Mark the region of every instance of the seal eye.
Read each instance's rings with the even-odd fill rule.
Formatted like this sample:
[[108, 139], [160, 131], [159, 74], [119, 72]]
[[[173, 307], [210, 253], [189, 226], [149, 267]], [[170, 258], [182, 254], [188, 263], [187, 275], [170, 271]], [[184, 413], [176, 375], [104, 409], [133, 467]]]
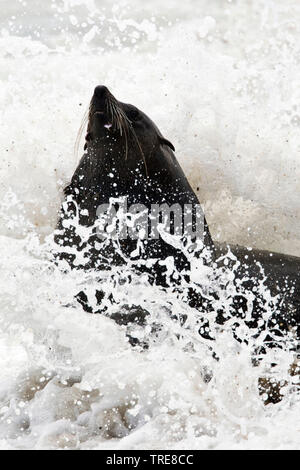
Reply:
[[137, 110], [133, 109], [128, 112], [128, 117], [131, 121], [135, 121], [137, 120], [139, 116], [139, 112]]

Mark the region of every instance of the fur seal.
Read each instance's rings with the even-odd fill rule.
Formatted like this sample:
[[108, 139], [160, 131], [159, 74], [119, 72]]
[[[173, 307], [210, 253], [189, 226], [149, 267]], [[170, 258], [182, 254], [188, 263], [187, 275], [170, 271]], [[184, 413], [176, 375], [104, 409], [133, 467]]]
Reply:
[[[61, 248], [59, 256], [75, 266], [77, 254], [71, 249], [76, 247], [77, 252], [83, 253], [84, 267], [89, 268], [109, 269], [111, 264], [124, 264], [129, 259], [135, 259], [135, 266], [142, 270], [147, 270], [145, 260], [153, 260], [150, 272], [154, 282], [162, 285], [166, 284], [167, 266], [162, 262], [173, 256], [177, 273], [172, 282], [178, 283], [178, 272], [182, 272], [188, 268], [188, 261], [180, 249], [176, 248], [162, 237], [160, 233], [153, 236], [152, 227], [146, 226], [146, 234], [143, 241], [134, 231], [130, 235], [118, 240], [118, 251], [110, 241], [99, 247], [99, 233], [94, 226], [98, 216], [99, 207], [108, 207], [112, 200], [120, 210], [120, 201], [126, 197], [126, 207], [133, 208], [133, 219], [137, 205], [147, 210], [149, 218], [153, 217], [153, 207], [157, 212], [157, 221], [162, 223], [162, 210], [166, 210], [172, 235], [179, 233], [184, 236], [188, 225], [194, 234], [195, 223], [201, 226], [202, 247], [206, 250], [208, 259], [213, 252], [213, 242], [199, 202], [175, 156], [173, 144], [165, 138], [152, 120], [135, 106], [118, 101], [105, 86], [96, 86], [90, 104], [84, 155], [81, 159], [70, 182], [65, 189], [65, 199], [58, 222], [55, 239]], [[73, 225], [66, 222], [74, 219], [80, 227], [91, 228], [87, 239], [81, 238]], [[190, 213], [189, 225], [184, 218], [185, 211]]]
[[[175, 156], [173, 144], [165, 138], [152, 120], [135, 106], [118, 101], [105, 86], [97, 86], [90, 103], [84, 155], [81, 159], [70, 182], [65, 189], [65, 198], [58, 221], [55, 239], [59, 258], [65, 260], [73, 267], [88, 269], [110, 269], [111, 265], [123, 265], [134, 259], [134, 267], [141, 271], [147, 271], [152, 282], [162, 286], [180, 286], [182, 279], [188, 282], [190, 259], [186, 254], [186, 224], [183, 216], [187, 206], [192, 214], [189, 224], [194, 228], [197, 218], [197, 211], [200, 205], [196, 195], [189, 184]], [[211, 297], [217, 299], [217, 304], [203, 299], [202, 294], [191, 289], [188, 293], [189, 306], [200, 308], [206, 314], [217, 309], [216, 323], [224, 325], [229, 315], [244, 319], [250, 328], [257, 329], [266, 310], [271, 308], [257, 289], [261, 283], [259, 265], [266, 274], [265, 282], [273, 295], [279, 295], [279, 302], [271, 307], [273, 311], [269, 321], [264, 323], [264, 329], [272, 323], [271, 334], [276, 335], [276, 340], [268, 335], [266, 343], [278, 345], [278, 333], [290, 331], [293, 327], [300, 338], [300, 294], [299, 259], [255, 250], [251, 252], [242, 247], [230, 247], [240, 265], [235, 272], [236, 290], [231, 300], [231, 304], [224, 309], [218, 299], [218, 285]], [[99, 218], [99, 207], [109, 208], [113, 200], [119, 209], [125, 197], [127, 207], [139, 206], [148, 211], [157, 206], [160, 219], [162, 206], [169, 208], [179, 208], [179, 218], [175, 215], [169, 217], [170, 227], [175, 235], [178, 228], [182, 239], [180, 247], [173, 244], [160, 231], [158, 237], [125, 236], [115, 242], [108, 238], [101, 241], [95, 223]], [[194, 257], [205, 254], [204, 261], [221, 269], [225, 248], [213, 243], [205, 217], [202, 212], [202, 236], [200, 245], [191, 243], [189, 247]], [[247, 299], [244, 294], [245, 289], [255, 295], [249, 320]], [[142, 323], [147, 312], [134, 313], [130, 316]], [[90, 312], [86, 297], [82, 292], [79, 299], [85, 309]], [[211, 339], [209, 328], [203, 328], [201, 335]], [[124, 320], [119, 314], [115, 321], [126, 322], [129, 318], [127, 313]], [[169, 259], [174, 261], [174, 269], [170, 271]], [[130, 214], [132, 219], [138, 214], [134, 211]], [[102, 293], [99, 292], [97, 297], [101, 303]], [[152, 231], [146, 226], [146, 236]]]

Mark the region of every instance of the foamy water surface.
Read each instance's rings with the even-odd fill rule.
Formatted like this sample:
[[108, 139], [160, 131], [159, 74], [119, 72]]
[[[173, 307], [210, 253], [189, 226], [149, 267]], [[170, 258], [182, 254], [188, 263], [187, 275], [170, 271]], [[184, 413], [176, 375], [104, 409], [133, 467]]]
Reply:
[[[0, 110], [1, 114], [0, 215], [1, 284], [0, 295], [0, 448], [106, 448], [121, 449], [196, 448], [300, 448], [299, 395], [293, 392], [293, 379], [287, 374], [294, 355], [288, 351], [270, 351], [259, 367], [253, 367], [251, 360], [252, 344], [236, 343], [228, 329], [216, 332], [214, 349], [220, 360], [212, 359], [211, 344], [201, 338], [193, 327], [198, 315], [171, 294], [163, 294], [141, 277], [116, 289], [117, 273], [97, 275], [74, 272], [64, 273], [51, 262], [49, 249], [64, 186], [70, 179], [80, 156], [74, 150], [75, 140], [94, 87], [98, 84], [106, 84], [119, 100], [135, 104], [149, 115], [176, 147], [176, 154], [204, 207], [212, 234], [216, 239], [300, 256], [299, 154], [300, 150], [300, 30], [300, 6], [298, 0], [231, 0], [196, 0], [168, 2], [54, 0], [50, 2], [2, 0], [0, 18]], [[126, 328], [118, 325], [107, 316], [86, 314], [73, 298], [80, 288], [91, 291], [100, 283], [121, 302], [142, 306], [151, 312], [153, 321], [164, 325], [157, 338], [153, 339], [150, 329], [135, 328], [134, 335], [149, 342], [149, 349], [132, 348], [126, 337]], [[265, 407], [256, 382], [263, 375], [286, 383], [284, 400]], [[184, 311], [189, 315], [189, 326], [183, 329], [170, 318]], [[205, 281], [205, 274], [200, 268], [197, 272], [199, 282]], [[281, 365], [274, 369], [269, 367], [273, 361]]]

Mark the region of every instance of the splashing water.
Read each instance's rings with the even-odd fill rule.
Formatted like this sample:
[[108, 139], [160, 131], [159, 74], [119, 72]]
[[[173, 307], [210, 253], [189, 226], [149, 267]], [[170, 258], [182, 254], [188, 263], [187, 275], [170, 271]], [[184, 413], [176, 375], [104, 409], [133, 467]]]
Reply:
[[[299, 447], [298, 439], [300, 402], [297, 393], [293, 393], [295, 379], [288, 372], [295, 355], [286, 348], [269, 350], [257, 366], [253, 366], [253, 350], [263, 342], [264, 329], [258, 337], [240, 320], [237, 333], [246, 340], [237, 342], [231, 332], [231, 319], [222, 328], [214, 323], [218, 307], [215, 303], [209, 318], [215, 341], [206, 340], [198, 333], [204, 313], [187, 306], [183, 299], [170, 290], [152, 286], [146, 276], [136, 276], [130, 268], [97, 273], [63, 270], [51, 261], [51, 239], [64, 186], [70, 179], [78, 158], [73, 151], [78, 128], [94, 86], [100, 83], [108, 84], [122, 101], [131, 102], [147, 112], [176, 146], [178, 158], [204, 205], [212, 234], [219, 239], [297, 255], [300, 251], [299, 233], [300, 217], [298, 200], [299, 178], [298, 154], [299, 150], [299, 33], [296, 26], [300, 18], [300, 8], [297, 1], [268, 2], [264, 0], [233, 2], [202, 1], [176, 2], [174, 9], [159, 2], [115, 2], [67, 0], [40, 3], [35, 0], [14, 3], [4, 0], [0, 16], [0, 37], [1, 164], [0, 168], [1, 270], [0, 356], [1, 368], [0, 397], [0, 448], [286, 448]], [[74, 297], [82, 289], [92, 298], [99, 285], [105, 294], [102, 304], [104, 313], [95, 315], [84, 312]], [[264, 406], [264, 397], [259, 395], [258, 382], [261, 377], [271, 381], [281, 381], [284, 397], [280, 403]], [[145, 325], [119, 325], [110, 318], [128, 305], [149, 313]], [[236, 291], [233, 269], [223, 269], [218, 282], [225, 287], [222, 302], [229, 305]], [[195, 262], [192, 269], [193, 283], [205, 287], [211, 277], [201, 264]], [[260, 294], [271, 308], [274, 300], [264, 285], [263, 272], [259, 284]], [[129, 344], [127, 334], [148, 345], [147, 349]], [[253, 293], [245, 291], [250, 313]]]

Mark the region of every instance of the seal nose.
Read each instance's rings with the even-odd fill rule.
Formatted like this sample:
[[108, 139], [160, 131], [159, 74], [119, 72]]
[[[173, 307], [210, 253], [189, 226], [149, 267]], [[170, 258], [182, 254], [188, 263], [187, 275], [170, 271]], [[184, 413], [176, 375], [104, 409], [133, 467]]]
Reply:
[[94, 91], [94, 96], [98, 98], [99, 99], [104, 99], [106, 96], [108, 92], [108, 88], [105, 86], [100, 85], [96, 87]]

